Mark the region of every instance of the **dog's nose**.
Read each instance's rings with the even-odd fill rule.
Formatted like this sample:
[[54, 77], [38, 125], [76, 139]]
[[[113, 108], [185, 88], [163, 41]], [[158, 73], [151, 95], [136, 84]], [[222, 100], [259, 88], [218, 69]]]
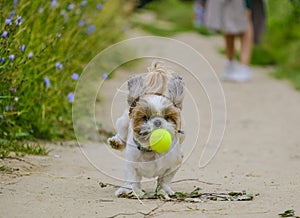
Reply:
[[160, 127], [161, 125], [161, 121], [160, 120], [156, 120], [155, 119], [154, 124], [156, 127]]

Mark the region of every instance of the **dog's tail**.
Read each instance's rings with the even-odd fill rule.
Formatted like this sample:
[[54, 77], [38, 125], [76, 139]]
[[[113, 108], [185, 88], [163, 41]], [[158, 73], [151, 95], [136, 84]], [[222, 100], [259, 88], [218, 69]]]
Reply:
[[148, 93], [156, 93], [165, 94], [165, 93], [167, 90], [167, 83], [168, 79], [172, 76], [173, 72], [167, 67], [165, 65], [162, 61], [154, 60], [151, 65], [152, 66], [148, 67], [148, 74], [146, 75], [145, 82], [145, 86], [146, 88], [145, 92]]

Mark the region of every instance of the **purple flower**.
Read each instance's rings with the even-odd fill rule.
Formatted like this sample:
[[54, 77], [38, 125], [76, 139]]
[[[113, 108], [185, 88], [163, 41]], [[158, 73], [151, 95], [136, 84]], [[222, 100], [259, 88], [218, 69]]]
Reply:
[[91, 35], [89, 34], [93, 33], [96, 29], [95, 25], [91, 25], [86, 31], [86, 34]]
[[73, 81], [74, 79], [75, 81], [78, 80], [79, 76], [77, 73], [73, 73], [71, 77]]
[[2, 34], [2, 37], [7, 38], [8, 34], [7, 30], [6, 32], [5, 30]]
[[18, 26], [20, 26], [23, 21], [23, 18], [21, 16], [17, 16], [16, 21], [15, 19], [15, 24]]
[[0, 57], [0, 62], [1, 64], [4, 60], [4, 58]]
[[11, 54], [10, 56], [9, 54], [9, 58], [12, 62], [15, 58], [15, 55]]
[[14, 10], [10, 12], [10, 14], [9, 18], [11, 18], [14, 14], [15, 16], [16, 12]]
[[16, 8], [18, 4], [18, 0], [14, 0], [14, 7]]
[[73, 10], [75, 7], [75, 5], [73, 4], [69, 4], [68, 6], [68, 10]]
[[98, 3], [96, 7], [98, 9], [96, 10], [101, 10], [102, 8], [102, 4], [100, 3]]
[[71, 92], [70, 92], [67, 97], [69, 102], [74, 102], [74, 94]]
[[14, 87], [11, 87], [10, 90], [12, 92], [16, 92], [18, 90]]
[[81, 19], [78, 23], [79, 28], [80, 27], [84, 25], [84, 21], [82, 20]]
[[20, 47], [19, 45], [19, 48], [23, 53], [26, 47], [25, 46], [25, 45], [21, 45]]
[[38, 8], [38, 13], [42, 13], [44, 9], [41, 7]]
[[105, 72], [102, 76], [102, 79], [105, 80], [109, 77], [108, 76]]
[[12, 21], [10, 17], [6, 19], [5, 22], [6, 25], [12, 25]]
[[29, 52], [28, 54], [28, 58], [31, 59], [33, 56], [33, 52]]
[[55, 8], [57, 5], [57, 0], [52, 0], [51, 5], [52, 8]]
[[87, 5], [87, 1], [82, 1], [81, 3], [81, 7], [82, 5], [83, 7]]
[[13, 106], [9, 105], [6, 106], [6, 111], [12, 111], [13, 110]]
[[59, 62], [58, 61], [55, 65], [56, 69], [62, 69], [63, 67], [63, 65]]
[[47, 76], [43, 78], [45, 79], [44, 80], [46, 88], [49, 88], [50, 86], [50, 80]]

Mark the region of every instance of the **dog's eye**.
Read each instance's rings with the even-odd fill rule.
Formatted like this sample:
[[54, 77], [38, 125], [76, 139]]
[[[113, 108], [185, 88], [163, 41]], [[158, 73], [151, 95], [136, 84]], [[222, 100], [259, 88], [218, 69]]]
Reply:
[[170, 116], [167, 115], [163, 118], [167, 121], [170, 119]]
[[151, 118], [149, 116], [145, 115], [144, 117], [143, 115], [143, 120], [146, 121], [147, 121]]

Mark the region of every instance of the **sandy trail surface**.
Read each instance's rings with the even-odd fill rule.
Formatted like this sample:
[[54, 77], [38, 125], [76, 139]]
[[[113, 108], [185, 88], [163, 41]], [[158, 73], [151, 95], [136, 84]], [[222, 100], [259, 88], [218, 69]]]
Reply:
[[[254, 77], [252, 82], [238, 84], [225, 82], [221, 83], [226, 98], [227, 114], [226, 129], [221, 147], [212, 161], [204, 168], [198, 168], [200, 155], [209, 133], [210, 121], [210, 111], [207, 98], [201, 87], [193, 85], [192, 78], [186, 78], [186, 84], [192, 93], [199, 93], [195, 98], [200, 99], [197, 103], [201, 121], [199, 132], [200, 136], [191, 155], [187, 155], [185, 162], [173, 180], [190, 179], [199, 179], [200, 182], [188, 181], [175, 183], [171, 186], [177, 191], [192, 191], [195, 186], [199, 187], [205, 192], [245, 191], [259, 194], [253, 201], [239, 202], [208, 201], [202, 203], [166, 202], [159, 200], [144, 200], [122, 199], [114, 196], [115, 187], [100, 188], [100, 182], [122, 185], [122, 181], [117, 180], [104, 174], [94, 167], [83, 154], [76, 142], [46, 145], [51, 152], [46, 157], [32, 156], [23, 157], [19, 160], [13, 159], [0, 160], [0, 165], [10, 166], [16, 170], [12, 173], [0, 172], [0, 217], [6, 218], [19, 217], [205, 217], [250, 217], [278, 217], [278, 213], [293, 208], [300, 217], [300, 140], [299, 131], [300, 117], [299, 113], [300, 103], [300, 93], [295, 91], [290, 85], [283, 81], [275, 80], [267, 74], [271, 70], [267, 68], [253, 68]], [[99, 104], [96, 110], [96, 119], [109, 129], [113, 129], [112, 121], [110, 115], [112, 106], [111, 102], [117, 89], [125, 82], [129, 75], [136, 73], [145, 72], [144, 66], [139, 65], [129, 70], [121, 70], [115, 73], [113, 79], [107, 81], [99, 95]], [[198, 51], [202, 53], [219, 75], [224, 65], [224, 57], [219, 54], [218, 50], [222, 45], [222, 39], [218, 37], [207, 38], [193, 33], [185, 33], [173, 37], [188, 44]], [[185, 125], [189, 144], [189, 138], [193, 138], [193, 107], [185, 106], [184, 113], [187, 117]], [[115, 165], [109, 156], [101, 159], [100, 163], [111, 165], [111, 169], [114, 175], [123, 175], [123, 166]], [[97, 157], [98, 149], [106, 148], [105, 144], [95, 143], [91, 145], [86, 145], [90, 150], [96, 148], [94, 153]], [[156, 184], [151, 181], [142, 185], [148, 191], [154, 190]], [[116, 115], [122, 111], [122, 106], [116, 110]], [[122, 155], [119, 151], [113, 154]]]

